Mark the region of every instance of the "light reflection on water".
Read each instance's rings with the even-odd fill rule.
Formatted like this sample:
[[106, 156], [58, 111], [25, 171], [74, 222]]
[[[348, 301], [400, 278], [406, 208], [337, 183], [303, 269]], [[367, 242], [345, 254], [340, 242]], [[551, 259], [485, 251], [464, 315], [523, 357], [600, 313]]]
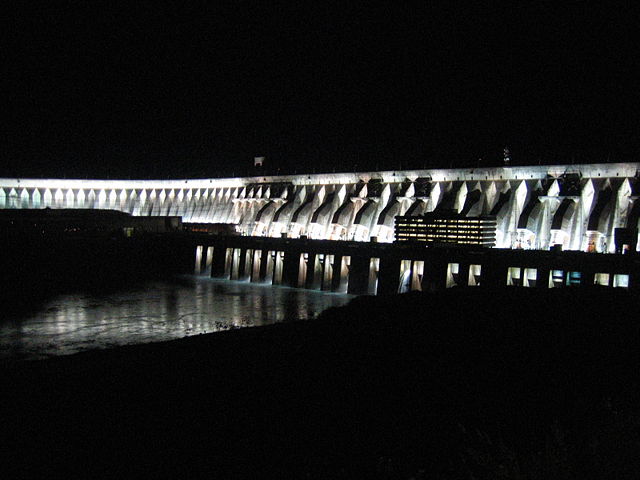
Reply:
[[115, 346], [161, 341], [240, 327], [256, 326], [288, 320], [312, 318], [327, 308], [346, 304], [353, 296], [315, 291], [189, 276], [175, 281], [155, 282], [127, 291], [102, 295], [82, 294], [60, 296], [47, 303], [36, 313], [27, 316], [4, 319], [0, 325], [0, 359], [16, 358], [31, 359], [70, 354], [92, 349], [109, 348]]

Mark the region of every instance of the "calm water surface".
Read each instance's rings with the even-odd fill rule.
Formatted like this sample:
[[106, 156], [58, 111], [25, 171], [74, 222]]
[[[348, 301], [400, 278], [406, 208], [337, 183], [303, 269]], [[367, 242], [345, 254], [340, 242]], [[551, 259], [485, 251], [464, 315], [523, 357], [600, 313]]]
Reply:
[[4, 318], [0, 324], [0, 359], [37, 359], [117, 346], [161, 341], [241, 327], [257, 326], [288, 320], [312, 318], [327, 308], [346, 304], [353, 296], [349, 295], [213, 279], [202, 277], [188, 276], [172, 281], [152, 282], [130, 290], [100, 295], [86, 293], [60, 296], [44, 304], [38, 312], [26, 315]]

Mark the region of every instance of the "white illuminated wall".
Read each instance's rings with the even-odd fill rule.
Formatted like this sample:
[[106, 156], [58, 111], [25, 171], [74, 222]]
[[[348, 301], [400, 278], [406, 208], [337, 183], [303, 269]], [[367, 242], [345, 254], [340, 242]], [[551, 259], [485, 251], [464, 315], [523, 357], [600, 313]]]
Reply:
[[[320, 239], [369, 241], [373, 237], [382, 242], [393, 242], [393, 217], [408, 213], [419, 215], [444, 205], [471, 216], [495, 213], [497, 217], [497, 247], [546, 249], [557, 243], [570, 250], [614, 251], [613, 231], [615, 227], [638, 226], [628, 225], [635, 198], [638, 163], [570, 165], [472, 169], [452, 169], [280, 176], [222, 179], [134, 180], [0, 179], [0, 208], [87, 208], [120, 210], [137, 216], [182, 216], [183, 222], [232, 223], [244, 235], [306, 237]], [[562, 178], [565, 174], [579, 175], [579, 190], [570, 196], [561, 193]], [[417, 196], [414, 182], [419, 178], [431, 179], [428, 195]], [[381, 184], [375, 196], [367, 183], [371, 180], [380, 180]]]

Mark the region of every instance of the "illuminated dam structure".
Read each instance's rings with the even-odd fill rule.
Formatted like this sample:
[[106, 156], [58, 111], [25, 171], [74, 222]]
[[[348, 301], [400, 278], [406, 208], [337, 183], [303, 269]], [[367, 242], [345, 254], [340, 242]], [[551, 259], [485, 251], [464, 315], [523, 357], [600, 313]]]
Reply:
[[[614, 252], [614, 229], [637, 229], [640, 216], [640, 163], [604, 164], [442, 169], [300, 175], [263, 176], [219, 179], [129, 180], [26, 179], [0, 178], [0, 208], [87, 208], [120, 210], [136, 216], [182, 216], [183, 222], [234, 224], [237, 231], [244, 236], [301, 238], [333, 240], [392, 242], [395, 215], [417, 216], [427, 212], [454, 211], [465, 216], [492, 215], [497, 219], [496, 247], [544, 250], [559, 244], [565, 250]], [[636, 237], [632, 250], [638, 247]]]

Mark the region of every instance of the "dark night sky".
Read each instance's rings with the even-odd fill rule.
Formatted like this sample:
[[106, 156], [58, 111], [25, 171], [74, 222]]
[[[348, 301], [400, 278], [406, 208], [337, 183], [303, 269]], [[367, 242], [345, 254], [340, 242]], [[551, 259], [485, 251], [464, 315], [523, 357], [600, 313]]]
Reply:
[[34, 176], [164, 178], [241, 174], [258, 154], [267, 156], [271, 168], [283, 172], [385, 169], [472, 165], [499, 165], [503, 146], [510, 146], [515, 164], [535, 163], [639, 160], [639, 83], [635, 74], [640, 58], [635, 32], [640, 19], [623, 8], [612, 10], [577, 3], [570, 7], [532, 6], [455, 8], [425, 2], [419, 7], [398, 6], [405, 2], [352, 6], [347, 2], [229, 2], [228, 7], [201, 8], [194, 2], [178, 2], [163, 8], [157, 2], [137, 1], [121, 9], [92, 2], [68, 2], [34, 8], [15, 5], [3, 16], [2, 34], [7, 104], [3, 122], [0, 176]]

